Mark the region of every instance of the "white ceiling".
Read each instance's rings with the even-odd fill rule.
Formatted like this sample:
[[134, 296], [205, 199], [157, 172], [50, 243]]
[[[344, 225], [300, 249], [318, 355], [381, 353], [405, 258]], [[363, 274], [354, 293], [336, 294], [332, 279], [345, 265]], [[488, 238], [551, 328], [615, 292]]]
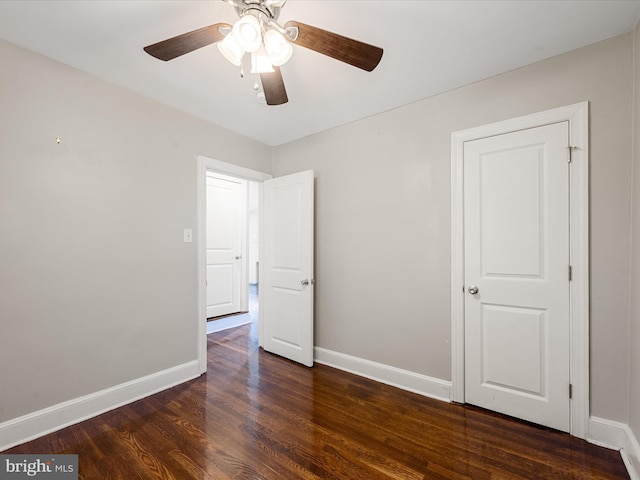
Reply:
[[269, 145], [276, 145], [388, 110], [632, 30], [640, 17], [640, 1], [592, 0], [405, 1], [395, 0], [289, 0], [282, 10], [279, 21], [297, 20], [384, 48], [382, 62], [371, 74], [295, 45], [293, 59], [281, 68], [290, 102], [280, 106], [266, 106], [256, 101], [251, 74], [241, 80], [238, 69], [225, 60], [213, 44], [167, 63], [145, 54], [143, 46], [217, 22], [233, 23], [237, 18], [233, 7], [221, 1], [85, 0], [68, 1], [48, 0], [16, 1], [4, 0], [0, 2], [0, 38], [42, 54]]

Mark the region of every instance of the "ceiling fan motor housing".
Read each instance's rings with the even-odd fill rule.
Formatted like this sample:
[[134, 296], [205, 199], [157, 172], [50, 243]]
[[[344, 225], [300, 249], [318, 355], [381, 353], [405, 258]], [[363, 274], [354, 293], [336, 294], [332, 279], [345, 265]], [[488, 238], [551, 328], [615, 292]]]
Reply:
[[256, 12], [252, 14], [260, 13], [269, 19], [275, 21], [279, 17], [282, 6], [286, 2], [271, 2], [263, 0], [243, 0], [242, 2], [234, 1], [230, 2], [235, 8], [237, 14], [242, 17], [244, 14]]

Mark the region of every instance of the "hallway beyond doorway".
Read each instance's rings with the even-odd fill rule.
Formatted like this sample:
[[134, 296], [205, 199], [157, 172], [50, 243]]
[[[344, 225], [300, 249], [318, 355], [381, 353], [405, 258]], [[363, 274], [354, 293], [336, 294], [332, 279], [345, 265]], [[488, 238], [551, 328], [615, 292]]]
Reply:
[[251, 323], [257, 324], [258, 320], [258, 284], [249, 284], [249, 311], [244, 313], [233, 315], [225, 316], [218, 318], [207, 319], [207, 334], [217, 332]]

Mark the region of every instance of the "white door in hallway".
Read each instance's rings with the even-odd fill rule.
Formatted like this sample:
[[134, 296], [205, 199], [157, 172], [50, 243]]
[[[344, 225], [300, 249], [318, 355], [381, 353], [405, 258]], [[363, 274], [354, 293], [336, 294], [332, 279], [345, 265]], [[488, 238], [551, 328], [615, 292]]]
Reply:
[[313, 366], [313, 301], [314, 197], [314, 171], [306, 171], [265, 181], [263, 187], [263, 244], [262, 269], [260, 292], [260, 320], [263, 327], [263, 348], [267, 351], [277, 354], [308, 366]]
[[570, 430], [569, 370], [570, 366], [569, 267], [569, 204], [568, 121], [538, 127], [466, 142], [464, 148], [465, 362], [465, 402], [564, 431]]
[[206, 278], [207, 314], [208, 318], [239, 312], [241, 308], [242, 278], [241, 274], [243, 245], [243, 226], [245, 215], [247, 191], [247, 181], [218, 174], [208, 173], [206, 180]]

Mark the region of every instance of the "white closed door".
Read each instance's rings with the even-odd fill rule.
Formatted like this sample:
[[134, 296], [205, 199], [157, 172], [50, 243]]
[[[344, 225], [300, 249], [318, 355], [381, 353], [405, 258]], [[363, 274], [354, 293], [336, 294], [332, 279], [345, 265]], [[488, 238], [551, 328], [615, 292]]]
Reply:
[[467, 142], [464, 147], [465, 339], [465, 402], [564, 431], [570, 430], [570, 360], [569, 275], [569, 204], [568, 121]]
[[313, 366], [313, 300], [314, 282], [313, 278], [314, 218], [314, 171], [306, 171], [265, 181], [263, 187], [263, 246], [260, 294], [260, 320], [263, 330], [262, 346], [265, 350], [309, 366]]
[[206, 274], [207, 318], [235, 313], [241, 311], [242, 276], [241, 274], [243, 246], [243, 215], [246, 208], [247, 189], [245, 180], [209, 173], [206, 179]]

